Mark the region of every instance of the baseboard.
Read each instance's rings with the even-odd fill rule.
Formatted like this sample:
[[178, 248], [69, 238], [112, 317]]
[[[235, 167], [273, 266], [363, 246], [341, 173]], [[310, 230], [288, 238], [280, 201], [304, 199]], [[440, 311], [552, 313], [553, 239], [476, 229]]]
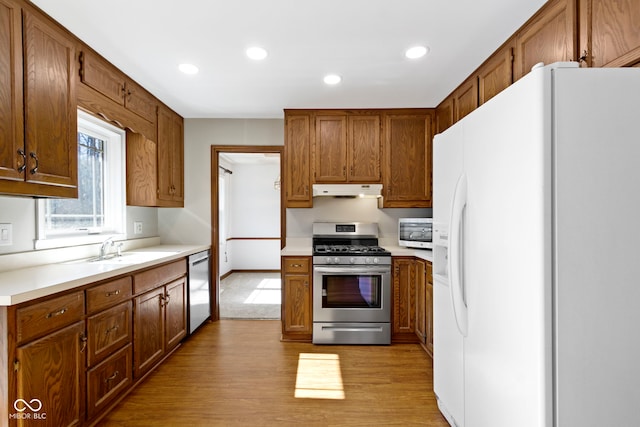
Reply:
[[275, 270], [269, 269], [233, 269], [235, 270], [231, 270], [220, 277], [220, 280], [222, 280], [234, 273], [279, 273], [282, 271], [279, 269]]

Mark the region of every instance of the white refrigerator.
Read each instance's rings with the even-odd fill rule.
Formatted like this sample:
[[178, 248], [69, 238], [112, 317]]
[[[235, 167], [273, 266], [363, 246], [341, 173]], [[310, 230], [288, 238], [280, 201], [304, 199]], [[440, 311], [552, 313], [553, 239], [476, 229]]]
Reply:
[[507, 427], [548, 426], [565, 427], [640, 426], [640, 69], [578, 68], [576, 63], [558, 63], [535, 69], [434, 139], [433, 176], [434, 260], [434, 388], [440, 410], [452, 425], [471, 427]]

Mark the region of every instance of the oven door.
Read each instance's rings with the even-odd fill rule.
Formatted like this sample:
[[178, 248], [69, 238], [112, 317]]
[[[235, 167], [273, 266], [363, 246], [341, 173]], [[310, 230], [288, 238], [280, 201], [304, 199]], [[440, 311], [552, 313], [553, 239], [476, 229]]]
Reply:
[[390, 278], [390, 266], [314, 266], [313, 289], [313, 322], [390, 322], [391, 289]]

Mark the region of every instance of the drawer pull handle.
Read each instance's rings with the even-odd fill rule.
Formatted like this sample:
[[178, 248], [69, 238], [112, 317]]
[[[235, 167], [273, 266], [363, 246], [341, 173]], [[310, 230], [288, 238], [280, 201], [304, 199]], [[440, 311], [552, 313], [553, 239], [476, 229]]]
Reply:
[[39, 166], [39, 160], [35, 152], [30, 152], [30, 157], [35, 160], [35, 164], [33, 168], [30, 171], [31, 174], [36, 174], [38, 170]]
[[106, 383], [108, 383], [113, 380], [119, 375], [119, 371], [115, 371], [111, 376], [107, 377], [104, 381]]
[[48, 313], [46, 316], [47, 319], [59, 316], [63, 314], [67, 311], [67, 308], [63, 308], [63, 309], [53, 312]]
[[116, 296], [120, 294], [120, 290], [117, 290], [112, 292], [108, 292], [104, 295], [106, 295], [106, 297]]
[[105, 333], [107, 335], [118, 330], [118, 326], [116, 325], [106, 330]]
[[298, 268], [302, 267], [302, 264], [291, 264], [291, 267]]

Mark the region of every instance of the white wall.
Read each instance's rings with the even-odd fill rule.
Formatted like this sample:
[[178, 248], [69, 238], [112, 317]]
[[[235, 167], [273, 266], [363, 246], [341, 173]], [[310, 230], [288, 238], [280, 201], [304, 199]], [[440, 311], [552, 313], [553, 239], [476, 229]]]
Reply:
[[247, 146], [284, 145], [284, 121], [280, 119], [185, 119], [185, 150], [184, 154], [185, 168], [184, 178], [185, 182], [185, 201], [184, 208], [164, 208], [159, 211], [159, 232], [164, 243], [211, 244], [211, 145], [243, 145]]
[[[228, 249], [231, 254], [231, 269], [236, 270], [280, 270], [280, 190], [274, 190], [274, 182], [280, 174], [280, 162], [268, 164], [236, 164], [232, 166], [233, 173], [230, 178], [231, 182], [230, 195], [230, 209], [229, 213], [230, 227], [229, 237], [233, 238], [228, 245]], [[262, 240], [258, 238], [278, 238], [278, 240]]]

